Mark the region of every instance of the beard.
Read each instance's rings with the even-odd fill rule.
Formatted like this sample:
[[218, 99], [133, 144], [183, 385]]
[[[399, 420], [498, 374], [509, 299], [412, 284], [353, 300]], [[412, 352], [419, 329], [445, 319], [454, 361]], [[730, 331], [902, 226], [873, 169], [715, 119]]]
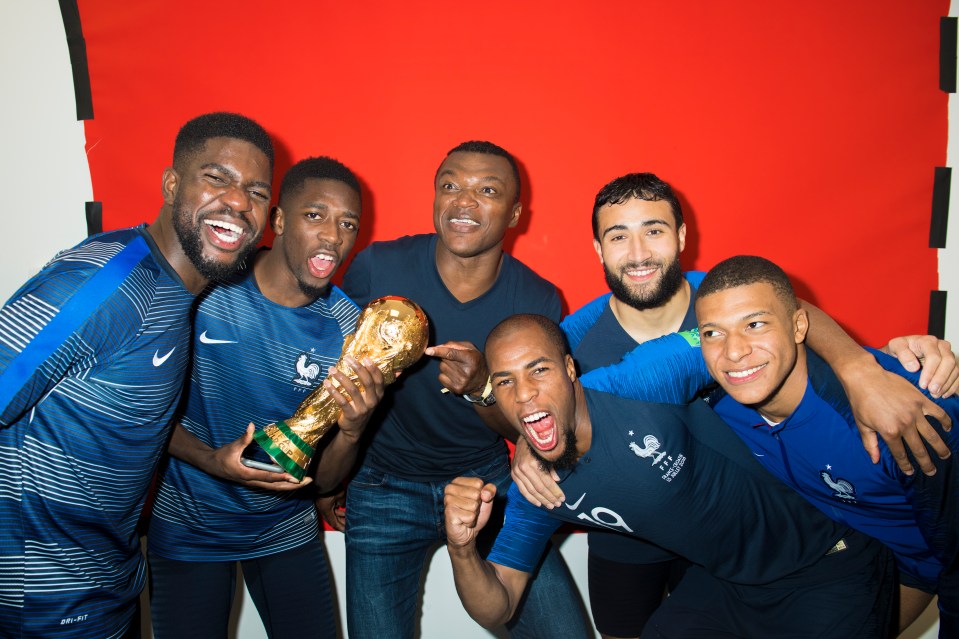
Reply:
[[556, 470], [561, 470], [573, 467], [577, 461], [579, 456], [577, 452], [577, 438], [574, 429], [566, 429], [564, 437], [564, 449], [560, 457], [555, 460], [551, 461], [544, 459], [536, 450], [532, 445], [527, 446], [532, 455], [539, 463], [542, 470], [547, 473]]
[[327, 290], [328, 286], [315, 286], [303, 281], [302, 279], [297, 278], [298, 287], [305, 296], [312, 300], [316, 300]]
[[226, 280], [240, 269], [249, 255], [255, 248], [255, 243], [250, 243], [239, 251], [232, 262], [223, 262], [206, 257], [203, 253], [203, 244], [201, 223], [191, 224], [192, 214], [175, 201], [173, 205], [173, 226], [184, 253], [201, 276], [210, 281], [216, 282]]
[[662, 273], [660, 280], [652, 289], [641, 292], [637, 292], [628, 285], [622, 272], [626, 270], [647, 267], [654, 264], [649, 260], [639, 263], [628, 263], [621, 270], [621, 274], [617, 275], [611, 272], [604, 263], [604, 270], [605, 278], [608, 286], [615, 297], [635, 309], [640, 311], [662, 307], [679, 291], [684, 278], [678, 258], [668, 264]]
[[[288, 270], [293, 274], [300, 292], [309, 299], [314, 301], [324, 294], [329, 287], [329, 282], [321, 285], [314, 284], [311, 280], [311, 276], [308, 269], [304, 269], [301, 262], [295, 257], [284, 251], [284, 260]], [[278, 242], [274, 242], [274, 246], [272, 250], [279, 250]], [[329, 277], [332, 278], [335, 269]]]

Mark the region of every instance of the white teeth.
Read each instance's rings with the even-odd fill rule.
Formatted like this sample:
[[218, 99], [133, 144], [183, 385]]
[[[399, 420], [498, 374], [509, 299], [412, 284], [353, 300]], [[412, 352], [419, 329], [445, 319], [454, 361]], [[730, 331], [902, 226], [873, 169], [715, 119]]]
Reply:
[[449, 222], [456, 224], [464, 224], [468, 225], [479, 226], [479, 223], [475, 221], [468, 218], [451, 218]]
[[540, 444], [540, 446], [544, 446], [548, 444], [552, 441], [553, 435], [553, 429], [549, 429], [541, 435], [531, 428], [527, 428], [526, 430], [536, 443]]
[[324, 254], [317, 254], [319, 255], [315, 255], [312, 259], [318, 259], [326, 261], [332, 262], [335, 260], [332, 256]]
[[244, 230], [239, 226], [228, 222], [217, 220], [204, 220], [204, 223], [212, 227], [218, 227], [226, 230], [231, 231], [237, 234], [241, 234]]
[[242, 235], [243, 231], [241, 227], [231, 223], [214, 220], [204, 220], [204, 223], [208, 225], [213, 231], [216, 236], [225, 242], [236, 242]]
[[540, 420], [546, 417], [548, 413], [541, 411], [530, 415], [523, 418], [523, 423], [532, 423]]
[[735, 379], [748, 377], [749, 376], [763, 368], [765, 364], [742, 371], [727, 371], [726, 374], [730, 377]]
[[627, 274], [634, 277], [644, 277], [655, 272], [656, 269], [645, 269], [641, 270], [633, 270], [627, 271]]

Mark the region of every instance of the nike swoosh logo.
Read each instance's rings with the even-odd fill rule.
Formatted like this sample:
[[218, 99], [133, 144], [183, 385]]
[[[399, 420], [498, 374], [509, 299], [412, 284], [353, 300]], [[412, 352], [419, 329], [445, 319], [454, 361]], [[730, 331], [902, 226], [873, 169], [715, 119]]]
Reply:
[[153, 357], [153, 364], [156, 368], [164, 364], [174, 352], [176, 347], [173, 347], [168, 353], [161, 357], [160, 358], [158, 349]]
[[585, 493], [583, 493], [579, 499], [574, 503], [571, 505], [567, 503], [564, 504], [568, 509], [573, 510], [577, 509], [579, 505], [585, 497]]
[[237, 343], [236, 341], [224, 340], [217, 339], [213, 338], [207, 336], [207, 331], [204, 331], [199, 337], [201, 343], [206, 344], [233, 344]]

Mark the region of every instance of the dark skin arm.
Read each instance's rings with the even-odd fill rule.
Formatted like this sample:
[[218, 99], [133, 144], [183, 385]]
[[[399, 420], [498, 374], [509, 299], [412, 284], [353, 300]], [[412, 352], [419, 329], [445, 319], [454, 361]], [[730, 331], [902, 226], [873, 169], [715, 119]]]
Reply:
[[[440, 368], [439, 383], [448, 391], [458, 395], [470, 395], [479, 397], [486, 386], [489, 374], [483, 354], [471, 343], [451, 341], [443, 344], [426, 348], [426, 354], [440, 359]], [[489, 428], [514, 444], [517, 438], [517, 433], [508, 423], [496, 404], [488, 407], [473, 404], [475, 410]]]
[[335, 489], [354, 465], [363, 433], [370, 418], [385, 392], [385, 381], [382, 373], [368, 357], [361, 364], [347, 355], [344, 360], [357, 375], [358, 385], [339, 369], [331, 367], [328, 374], [340, 384], [340, 390], [328, 378], [322, 383], [342, 412], [337, 422], [338, 430], [322, 451], [319, 459], [314, 461], [314, 479], [320, 493]]
[[921, 470], [928, 474], [935, 474], [935, 467], [923, 442], [924, 438], [942, 459], [950, 457], [950, 450], [924, 417], [928, 415], [939, 421], [947, 431], [951, 429], [951, 421], [946, 412], [913, 387], [907, 380], [881, 368], [870, 354], [858, 346], [827, 314], [806, 302], [801, 305], [809, 314], [810, 329], [807, 335], [807, 344], [832, 367], [843, 386], [850, 401], [864, 445], [874, 463], [879, 461], [879, 452], [877, 434], [883, 438], [903, 472], [912, 474], [914, 469], [906, 453], [906, 446], [912, 452]]
[[493, 499], [496, 493], [495, 485], [483, 482], [480, 478], [457, 477], [445, 487], [444, 510], [447, 547], [451, 560], [457, 592], [465, 608], [472, 618], [485, 628], [493, 628], [504, 624], [512, 617], [529, 581], [529, 574], [483, 560], [476, 549], [476, 537], [489, 520]]
[[311, 483], [312, 479], [308, 477], [302, 481], [298, 481], [287, 473], [278, 473], [250, 468], [241, 464], [240, 459], [244, 450], [253, 440], [254, 425], [250, 423], [244, 435], [232, 442], [216, 449], [207, 445], [180, 425], [176, 424], [168, 449], [171, 455], [188, 463], [211, 475], [254, 488], [278, 491], [296, 490]]

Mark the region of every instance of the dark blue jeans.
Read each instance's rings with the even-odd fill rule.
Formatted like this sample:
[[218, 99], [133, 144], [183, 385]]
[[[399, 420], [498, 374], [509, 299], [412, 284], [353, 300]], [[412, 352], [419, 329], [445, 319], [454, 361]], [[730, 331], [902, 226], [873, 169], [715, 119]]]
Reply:
[[[426, 560], [439, 543], [445, 543], [443, 493], [449, 481], [413, 482], [363, 466], [350, 483], [347, 495], [346, 535], [348, 632], [351, 639], [411, 639], [414, 635], [420, 581]], [[590, 636], [581, 599], [566, 565], [557, 549], [551, 547], [541, 564], [509, 628], [512, 637], [527, 639], [574, 639]], [[504, 459], [491, 465], [462, 474], [481, 477], [497, 486], [498, 501], [502, 504], [511, 481], [508, 459]], [[481, 533], [480, 549], [485, 555], [502, 523], [501, 509]]]

